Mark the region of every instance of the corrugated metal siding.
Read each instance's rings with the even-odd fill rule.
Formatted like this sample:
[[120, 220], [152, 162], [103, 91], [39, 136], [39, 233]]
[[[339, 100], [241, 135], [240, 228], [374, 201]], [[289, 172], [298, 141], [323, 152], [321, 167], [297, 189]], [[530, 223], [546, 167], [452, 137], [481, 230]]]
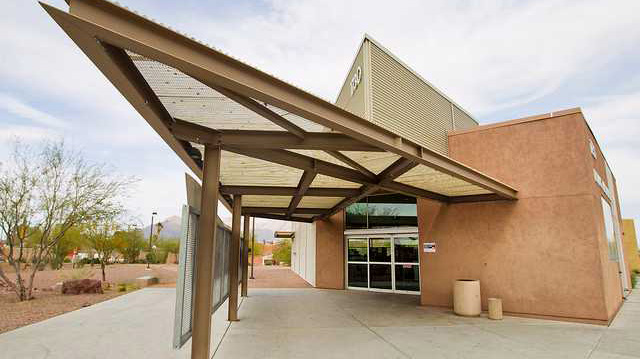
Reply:
[[454, 105], [453, 106], [454, 122], [455, 126], [454, 130], [461, 130], [471, 128], [479, 125], [475, 121], [463, 111]]
[[451, 113], [451, 105], [449, 101], [380, 48], [373, 43], [370, 45], [371, 53], [371, 121], [401, 136], [442, 154], [448, 155], [447, 131], [452, 130]]

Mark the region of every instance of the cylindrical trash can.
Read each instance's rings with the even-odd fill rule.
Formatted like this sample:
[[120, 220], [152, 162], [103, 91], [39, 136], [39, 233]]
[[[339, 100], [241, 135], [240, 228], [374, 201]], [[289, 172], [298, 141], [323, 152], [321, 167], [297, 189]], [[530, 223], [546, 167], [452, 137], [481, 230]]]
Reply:
[[489, 319], [497, 320], [501, 320], [503, 318], [502, 307], [502, 300], [499, 298], [488, 298], [488, 315]]
[[479, 316], [481, 312], [480, 281], [472, 279], [457, 279], [454, 284], [454, 313], [463, 316]]

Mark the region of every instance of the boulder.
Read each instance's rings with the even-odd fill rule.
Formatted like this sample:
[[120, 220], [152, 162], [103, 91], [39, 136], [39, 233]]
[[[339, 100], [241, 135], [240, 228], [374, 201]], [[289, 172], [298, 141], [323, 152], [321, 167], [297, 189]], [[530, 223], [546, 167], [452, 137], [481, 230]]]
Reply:
[[70, 280], [62, 282], [62, 294], [103, 294], [102, 283], [100, 280], [92, 279], [79, 279], [77, 280]]

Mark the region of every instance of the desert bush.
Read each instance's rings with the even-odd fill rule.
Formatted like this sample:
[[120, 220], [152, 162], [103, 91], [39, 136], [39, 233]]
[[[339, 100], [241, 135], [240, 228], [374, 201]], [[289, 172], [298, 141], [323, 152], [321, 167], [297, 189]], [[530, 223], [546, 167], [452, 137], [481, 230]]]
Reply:
[[273, 257], [277, 262], [282, 263], [287, 263], [287, 264], [291, 263], [291, 241], [288, 239], [283, 239], [277, 243], [274, 247], [273, 252]]

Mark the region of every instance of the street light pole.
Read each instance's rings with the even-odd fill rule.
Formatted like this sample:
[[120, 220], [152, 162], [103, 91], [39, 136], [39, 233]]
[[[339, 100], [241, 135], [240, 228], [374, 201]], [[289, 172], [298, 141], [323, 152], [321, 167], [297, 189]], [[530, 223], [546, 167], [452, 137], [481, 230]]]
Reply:
[[252, 217], [252, 223], [253, 221], [251, 235], [252, 240], [251, 257], [251, 272], [250, 279], [255, 279], [254, 276], [254, 263], [255, 243], [255, 217]]
[[157, 212], [152, 212], [151, 225], [150, 229], [149, 242], [148, 251], [146, 256], [147, 262], [147, 269], [150, 269], [150, 256], [149, 256], [151, 252], [152, 240], [153, 229], [154, 221], [154, 216], [157, 215]]

